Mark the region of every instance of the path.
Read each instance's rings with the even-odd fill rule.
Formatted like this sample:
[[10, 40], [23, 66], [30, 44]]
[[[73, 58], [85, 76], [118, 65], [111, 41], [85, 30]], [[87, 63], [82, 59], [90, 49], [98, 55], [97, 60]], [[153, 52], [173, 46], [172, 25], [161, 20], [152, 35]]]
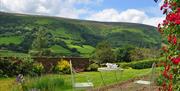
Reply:
[[103, 87], [98, 89], [92, 90], [94, 91], [159, 91], [158, 88], [159, 90], [159, 86], [157, 86], [154, 84], [152, 84], [151, 90], [149, 89], [149, 85], [142, 85], [136, 84], [133, 82], [139, 79], [133, 79], [131, 80], [117, 84], [112, 85], [105, 87]]

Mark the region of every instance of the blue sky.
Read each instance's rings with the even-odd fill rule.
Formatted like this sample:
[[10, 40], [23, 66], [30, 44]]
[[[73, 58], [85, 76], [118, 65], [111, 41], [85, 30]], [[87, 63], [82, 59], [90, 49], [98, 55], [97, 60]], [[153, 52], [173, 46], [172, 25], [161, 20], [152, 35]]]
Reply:
[[158, 12], [156, 13], [160, 13], [159, 6], [158, 4], [153, 1], [155, 0], [110, 0], [112, 2], [109, 2], [109, 0], [105, 0], [104, 1], [102, 4], [102, 8], [100, 9], [105, 8], [114, 8], [120, 11], [122, 11], [128, 9], [140, 9], [141, 11], [141, 9], [156, 8]]
[[161, 13], [163, 13], [159, 10], [160, 4], [162, 2], [155, 3], [154, 0], [0, 0], [1, 4], [0, 5], [0, 10], [5, 12], [22, 13], [28, 14], [43, 15], [54, 16], [70, 18], [88, 20], [98, 21], [113, 22], [129, 22], [146, 24], [156, 26], [164, 18]]

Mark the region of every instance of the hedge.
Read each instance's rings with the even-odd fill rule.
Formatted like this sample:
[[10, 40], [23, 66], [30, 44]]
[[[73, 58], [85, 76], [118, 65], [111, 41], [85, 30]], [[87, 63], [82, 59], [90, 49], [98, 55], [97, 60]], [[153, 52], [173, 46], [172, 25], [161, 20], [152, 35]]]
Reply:
[[159, 63], [162, 58], [158, 59], [149, 59], [138, 61], [126, 63], [117, 63], [120, 67], [125, 68], [130, 68], [128, 67], [135, 69], [140, 69], [151, 68], [152, 65], [155, 61], [155, 63]]

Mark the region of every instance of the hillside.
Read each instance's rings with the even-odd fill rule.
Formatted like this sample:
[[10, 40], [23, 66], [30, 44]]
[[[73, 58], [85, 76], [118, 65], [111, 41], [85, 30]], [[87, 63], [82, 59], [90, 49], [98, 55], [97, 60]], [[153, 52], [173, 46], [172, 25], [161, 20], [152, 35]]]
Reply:
[[141, 24], [117, 22], [102, 22], [90, 21], [70, 19], [55, 17], [39, 16], [31, 15], [17, 14], [0, 12], [0, 56], [7, 56], [7, 55], [3, 53], [9, 52], [7, 53], [22, 53], [26, 54], [29, 53], [32, 49], [32, 44], [35, 38], [34, 36], [39, 28], [39, 27], [43, 27], [43, 29], [47, 31], [47, 33], [49, 36], [48, 42], [47, 49], [50, 49], [53, 53], [61, 55], [75, 55], [78, 53], [83, 56], [87, 56], [91, 53], [92, 53], [97, 43], [103, 40], [108, 40], [111, 44], [114, 49], [125, 46], [129, 45], [131, 46], [151, 48], [159, 48], [161, 43], [161, 39], [159, 34], [156, 30], [156, 28], [151, 26]]

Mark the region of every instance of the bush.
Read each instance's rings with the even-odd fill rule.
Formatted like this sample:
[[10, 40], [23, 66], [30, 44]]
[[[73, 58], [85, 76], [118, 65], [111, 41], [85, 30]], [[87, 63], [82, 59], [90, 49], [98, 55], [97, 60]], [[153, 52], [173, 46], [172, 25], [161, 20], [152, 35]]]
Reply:
[[130, 58], [132, 61], [141, 60], [149, 58], [155, 58], [159, 57], [160, 51], [159, 50], [144, 48], [136, 48], [130, 51]]
[[90, 65], [89, 66], [86, 70], [89, 71], [97, 71], [97, 70], [99, 67], [99, 65], [95, 63], [94, 63]]
[[151, 68], [153, 63], [155, 63], [153, 62], [157, 63], [160, 61], [157, 59], [149, 59], [147, 60], [138, 61], [127, 63], [118, 63], [119, 66], [123, 68], [127, 68], [130, 67], [134, 69], [140, 69]]
[[116, 50], [116, 59], [121, 62], [131, 62], [132, 61], [130, 57], [130, 54], [131, 50], [134, 50], [134, 47], [132, 46], [126, 46], [121, 48], [120, 48]]
[[39, 76], [43, 73], [44, 69], [44, 65], [43, 67], [42, 63], [35, 63], [34, 62], [32, 71]]
[[62, 59], [59, 61], [58, 62], [54, 69], [55, 72], [58, 73], [70, 74], [70, 65], [68, 61], [63, 59]]
[[[17, 74], [30, 75], [32, 75], [32, 72], [34, 60], [29, 56], [25, 57], [16, 58], [19, 60], [19, 64], [15, 64], [19, 69], [20, 67], [20, 73]], [[17, 60], [17, 62], [18, 62], [18, 61]]]
[[33, 62], [31, 58], [27, 57], [21, 58], [17, 58], [11, 57], [13, 58], [1, 58], [0, 61], [0, 65], [2, 72], [1, 76], [2, 75], [6, 77], [10, 77], [15, 76], [19, 74], [25, 74], [23, 75], [31, 74], [32, 66]]
[[0, 58], [0, 68], [1, 66], [0, 75], [2, 77], [11, 77], [19, 75], [17, 74], [29, 75], [33, 76], [35, 75], [39, 75], [43, 72], [41, 71], [45, 68], [41, 65], [43, 64], [35, 63], [34, 63], [33, 59], [30, 58], [32, 57], [22, 57], [20, 58], [10, 57], [8, 58]]
[[111, 46], [109, 42], [107, 41], [103, 41], [99, 43], [97, 44], [99, 45], [97, 45], [95, 50], [92, 56], [92, 60], [97, 63], [102, 64], [100, 63], [114, 62], [116, 61], [114, 60], [116, 60], [114, 51], [113, 51]]
[[3, 72], [0, 68], [0, 77], [3, 77]]

